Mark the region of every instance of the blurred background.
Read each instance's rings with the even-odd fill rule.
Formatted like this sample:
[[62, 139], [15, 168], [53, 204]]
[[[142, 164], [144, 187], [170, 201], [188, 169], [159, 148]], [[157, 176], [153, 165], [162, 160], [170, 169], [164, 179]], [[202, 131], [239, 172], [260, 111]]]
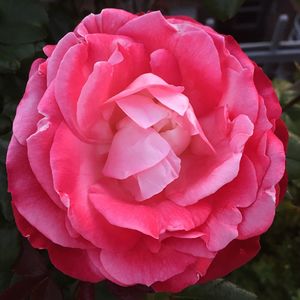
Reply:
[[[300, 300], [300, 0], [155, 0], [151, 1], [91, 0], [0, 0], [0, 300], [41, 299], [95, 299], [114, 299], [141, 300], [139, 292], [144, 288], [124, 291], [108, 283], [97, 285], [92, 293], [90, 285], [78, 282], [60, 273], [50, 265], [46, 253], [34, 250], [20, 237], [15, 228], [10, 206], [10, 196], [6, 191], [5, 157], [16, 107], [24, 91], [30, 65], [36, 57], [43, 57], [42, 48], [45, 44], [55, 44], [63, 35], [72, 30], [83, 17], [92, 12], [97, 14], [105, 7], [122, 8], [135, 13], [146, 12], [150, 10], [160, 10], [167, 15], [180, 15], [189, 16], [212, 27], [220, 33], [233, 35], [246, 53], [262, 67], [272, 80], [283, 108], [283, 117], [288, 127], [290, 136], [287, 160], [289, 179], [288, 191], [284, 200], [279, 207], [273, 227], [261, 238], [262, 249], [259, 255], [250, 263], [229, 275], [226, 279], [257, 295], [258, 299], [283, 300]], [[251, 299], [242, 297], [225, 299]], [[160, 299], [169, 299], [162, 295]]]

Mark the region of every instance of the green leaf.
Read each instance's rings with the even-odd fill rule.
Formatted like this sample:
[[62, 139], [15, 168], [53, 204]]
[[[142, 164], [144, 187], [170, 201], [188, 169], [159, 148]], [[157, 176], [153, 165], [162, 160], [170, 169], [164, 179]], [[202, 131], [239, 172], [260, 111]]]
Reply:
[[19, 254], [20, 250], [20, 244], [19, 235], [16, 229], [17, 228], [5, 226], [0, 228], [0, 270], [1, 272], [9, 270], [15, 262]]
[[253, 300], [258, 299], [256, 295], [242, 289], [230, 282], [220, 279], [203, 285], [196, 285], [191, 287], [187, 289], [183, 292], [177, 295], [173, 296], [174, 299], [191, 300], [249, 300]]
[[215, 17], [223, 21], [224, 21], [233, 17], [237, 12], [239, 8], [245, 1], [246, 0], [203, 0], [204, 4], [211, 14]]
[[287, 167], [289, 179], [295, 179], [300, 178], [300, 137], [297, 135], [291, 132], [289, 132], [289, 138], [287, 156]]

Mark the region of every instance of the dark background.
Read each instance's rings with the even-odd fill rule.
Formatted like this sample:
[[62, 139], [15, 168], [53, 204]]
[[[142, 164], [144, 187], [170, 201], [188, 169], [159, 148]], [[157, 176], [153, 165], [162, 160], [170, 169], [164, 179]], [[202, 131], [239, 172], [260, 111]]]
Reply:
[[[79, 299], [87, 300], [100, 299], [117, 299], [130, 300], [153, 299], [159, 300], [176, 299], [233, 299], [246, 300], [255, 297], [223, 281], [179, 295], [153, 295], [150, 290], [144, 287], [120, 288], [108, 282], [95, 285], [79, 282], [60, 273], [49, 262], [46, 252], [32, 249], [26, 241], [22, 239], [16, 230], [10, 207], [10, 196], [6, 191], [5, 157], [16, 107], [24, 91], [30, 65], [36, 57], [43, 57], [42, 48], [45, 44], [55, 44], [61, 37], [74, 28], [83, 17], [92, 12], [97, 13], [104, 7], [116, 7], [138, 12], [160, 9], [166, 15], [188, 15], [204, 23], [213, 24], [214, 28], [221, 33], [233, 35], [240, 43], [267, 41], [272, 39], [278, 16], [284, 12], [290, 17], [281, 39], [287, 40], [292, 38], [299, 42], [300, 33], [295, 35], [295, 18], [299, 12], [299, 1], [277, 0], [205, 0], [201, 1], [183, 0], [169, 1], [165, 0], [147, 1], [56, 0], [0, 0], [0, 300]], [[300, 70], [298, 62], [292, 58], [284, 65], [275, 64], [269, 65], [261, 63], [272, 78], [284, 111], [283, 118], [287, 123], [290, 133], [288, 156], [289, 188], [284, 201], [279, 207], [273, 227], [262, 238], [262, 249], [259, 255], [251, 262], [226, 278], [244, 289], [255, 293], [260, 299], [281, 300], [300, 300], [300, 122]]]

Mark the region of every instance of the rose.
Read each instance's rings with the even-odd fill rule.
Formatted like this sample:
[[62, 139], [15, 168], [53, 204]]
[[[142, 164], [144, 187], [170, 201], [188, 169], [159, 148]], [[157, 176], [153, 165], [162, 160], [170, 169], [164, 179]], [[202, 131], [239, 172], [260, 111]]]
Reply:
[[106, 278], [120, 285], [146, 284], [158, 291], [177, 291], [197, 282], [204, 282], [226, 274], [250, 260], [259, 251], [259, 235], [266, 231], [272, 222], [276, 206], [284, 190], [283, 177], [285, 166], [286, 129], [280, 120], [281, 109], [270, 82], [259, 67], [250, 61], [231, 37], [221, 35], [209, 28], [191, 20], [177, 17], [164, 18], [158, 11], [138, 16], [120, 10], [106, 9], [99, 14], [86, 17], [73, 32], [62, 38], [56, 46], [46, 46], [44, 50], [48, 58], [36, 60], [33, 64], [25, 93], [18, 107], [7, 158], [8, 177], [15, 219], [19, 229], [35, 248], [47, 249], [52, 263], [64, 273], [85, 281], [96, 282]]

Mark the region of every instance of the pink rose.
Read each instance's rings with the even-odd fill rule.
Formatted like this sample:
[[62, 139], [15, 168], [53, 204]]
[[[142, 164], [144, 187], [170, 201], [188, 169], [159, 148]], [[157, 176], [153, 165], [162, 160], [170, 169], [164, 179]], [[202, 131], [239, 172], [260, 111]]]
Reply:
[[158, 291], [178, 291], [197, 282], [204, 282], [224, 275], [250, 260], [259, 251], [259, 236], [271, 226], [280, 192], [284, 192], [284, 184], [280, 184], [285, 168], [286, 129], [280, 120], [281, 109], [270, 82], [260, 69], [244, 54], [234, 40], [194, 21], [177, 17], [165, 18], [157, 11], [138, 16], [121, 10], [105, 9], [98, 15], [91, 14], [54, 46], [45, 46], [46, 59], [38, 59], [33, 64], [25, 93], [18, 108], [7, 158], [9, 186], [16, 223], [20, 231], [36, 248], [47, 249], [52, 263], [64, 273], [84, 281], [97, 282], [106, 278], [120, 285], [146, 284]]

